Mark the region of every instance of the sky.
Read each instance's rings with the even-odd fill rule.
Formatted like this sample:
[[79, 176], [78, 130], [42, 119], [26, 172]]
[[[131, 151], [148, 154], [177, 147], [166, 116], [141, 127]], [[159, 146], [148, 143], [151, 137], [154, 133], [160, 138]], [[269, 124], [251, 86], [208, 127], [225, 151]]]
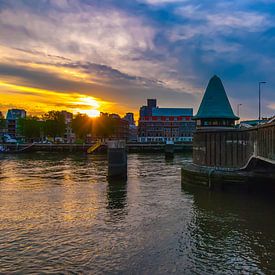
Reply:
[[5, 112], [10, 108], [23, 108], [33, 115], [38, 115], [50, 110], [67, 110], [75, 113], [80, 112], [96, 115], [99, 111], [120, 113], [133, 112], [137, 114], [140, 106], [145, 104], [147, 98], [157, 98], [159, 107], [193, 107], [196, 113], [209, 79], [216, 73], [222, 80], [235, 113], [238, 104], [242, 104], [239, 115], [244, 119], [256, 118], [258, 114], [258, 81], [267, 81], [262, 87], [262, 115], [271, 117], [275, 112], [275, 0], [130, 0], [0, 0], [0, 111]]

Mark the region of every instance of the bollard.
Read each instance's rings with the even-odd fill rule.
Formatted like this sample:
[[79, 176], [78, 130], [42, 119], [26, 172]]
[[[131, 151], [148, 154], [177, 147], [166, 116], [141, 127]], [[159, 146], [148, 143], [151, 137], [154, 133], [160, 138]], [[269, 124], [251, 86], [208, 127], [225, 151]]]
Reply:
[[126, 179], [127, 177], [127, 159], [126, 144], [124, 140], [113, 140], [107, 142], [108, 148], [108, 178], [111, 179]]
[[165, 145], [165, 158], [168, 159], [172, 159], [174, 156], [174, 142], [172, 141], [167, 141]]

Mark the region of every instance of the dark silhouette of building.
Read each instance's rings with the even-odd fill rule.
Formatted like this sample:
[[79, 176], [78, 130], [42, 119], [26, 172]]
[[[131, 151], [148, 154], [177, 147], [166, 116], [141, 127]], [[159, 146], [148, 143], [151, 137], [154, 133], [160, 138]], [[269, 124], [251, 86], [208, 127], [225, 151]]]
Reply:
[[92, 138], [93, 140], [100, 139], [119, 139], [128, 140], [129, 134], [129, 122], [126, 120], [122, 118], [117, 114], [100, 113], [100, 117], [96, 118], [94, 122]]
[[22, 109], [9, 109], [6, 116], [6, 120], [7, 132], [11, 137], [16, 137], [18, 134], [18, 120], [21, 118], [25, 118], [26, 116], [26, 111]]
[[114, 132], [111, 136], [111, 138], [117, 139], [121, 139], [128, 140], [129, 134], [129, 122], [126, 120], [122, 118], [117, 114], [110, 114], [109, 116], [113, 119], [114, 127]]
[[157, 107], [157, 100], [155, 99], [147, 99], [147, 106], [142, 106], [140, 109], [140, 117], [152, 116], [152, 109]]
[[128, 141], [136, 142], [137, 140], [137, 126], [135, 125], [134, 114], [132, 113], [126, 113], [126, 114], [123, 119], [128, 121], [129, 123], [129, 132]]
[[64, 138], [64, 142], [67, 143], [74, 143], [76, 141], [76, 137], [74, 133], [73, 134], [72, 124], [73, 118], [73, 114], [64, 110], [61, 112], [64, 117], [66, 127], [65, 129]]
[[134, 116], [134, 114], [130, 112], [126, 113], [126, 114], [123, 119], [127, 120], [128, 121], [130, 125], [135, 125]]

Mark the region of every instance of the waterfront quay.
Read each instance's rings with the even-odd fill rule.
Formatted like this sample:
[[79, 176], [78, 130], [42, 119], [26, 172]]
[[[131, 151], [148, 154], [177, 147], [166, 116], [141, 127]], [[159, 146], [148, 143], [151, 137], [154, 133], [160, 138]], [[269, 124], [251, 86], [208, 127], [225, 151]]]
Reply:
[[216, 128], [198, 129], [194, 137], [193, 159], [193, 163], [198, 165], [219, 168], [232, 168], [243, 169], [248, 168], [249, 162], [251, 161], [251, 157], [254, 157], [271, 164], [275, 161], [275, 121], [272, 123], [267, 123], [259, 126], [246, 129], [240, 129], [236, 128], [228, 129]]
[[256, 189], [263, 190], [266, 188], [275, 190], [275, 123], [274, 119], [262, 124], [248, 128], [237, 128], [234, 121], [238, 119], [233, 112], [221, 81], [216, 75], [210, 80], [201, 103], [198, 113], [194, 118], [197, 122], [197, 128], [193, 137], [193, 163], [186, 165], [182, 168], [182, 181], [186, 184], [194, 184], [206, 187], [210, 189], [224, 189], [238, 188], [247, 190]]
[[[37, 143], [31, 144], [1, 144], [0, 145], [8, 147], [11, 151], [20, 150], [26, 148], [30, 148], [25, 151], [26, 153], [31, 152], [41, 151], [50, 152], [84, 152], [86, 153], [89, 148], [97, 143], [81, 144], [47, 144]], [[127, 143], [126, 146], [128, 152], [164, 152], [166, 143]], [[175, 152], [179, 152], [190, 151], [192, 150], [192, 142], [187, 142], [183, 143], [175, 143], [174, 146]], [[104, 145], [96, 152], [106, 152], [108, 146]]]
[[197, 131], [194, 136], [193, 163], [183, 168], [182, 173], [182, 177], [185, 182], [194, 182], [212, 189], [216, 187], [224, 189], [234, 187], [239, 187], [250, 190], [254, 188], [262, 190], [266, 188], [275, 190], [275, 122], [264, 124], [260, 126], [254, 127], [247, 129], [202, 129]]

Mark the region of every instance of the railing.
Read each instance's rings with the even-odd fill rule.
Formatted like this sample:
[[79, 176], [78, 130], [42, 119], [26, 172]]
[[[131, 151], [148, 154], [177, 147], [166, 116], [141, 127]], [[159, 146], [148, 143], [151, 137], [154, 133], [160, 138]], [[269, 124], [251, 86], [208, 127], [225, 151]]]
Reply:
[[87, 150], [87, 153], [90, 154], [94, 152], [100, 147], [105, 144], [105, 143], [101, 141], [97, 141], [97, 143], [96, 143]]
[[275, 122], [247, 129], [236, 129], [220, 128], [212, 129], [206, 128], [197, 130], [193, 138], [193, 163], [203, 166], [230, 168], [240, 168], [245, 166], [249, 160], [251, 156], [258, 156], [270, 160], [275, 160]]

